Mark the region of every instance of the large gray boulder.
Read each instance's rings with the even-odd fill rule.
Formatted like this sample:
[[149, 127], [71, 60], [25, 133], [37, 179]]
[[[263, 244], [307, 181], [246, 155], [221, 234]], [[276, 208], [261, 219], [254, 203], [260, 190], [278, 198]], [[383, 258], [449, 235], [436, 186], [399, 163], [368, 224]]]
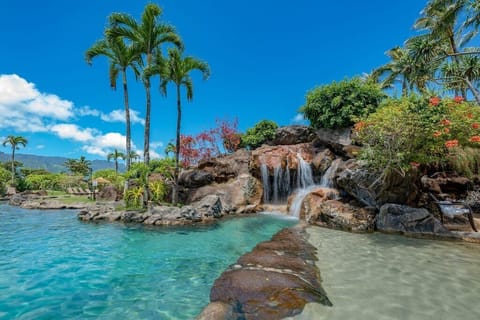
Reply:
[[448, 233], [449, 231], [427, 210], [423, 208], [413, 208], [408, 206], [388, 203], [382, 206], [376, 220], [376, 225], [378, 230], [386, 232], [417, 233], [427, 233], [431, 234], [442, 233]]
[[289, 125], [291, 126], [286, 126], [278, 128], [275, 133], [275, 136], [273, 141], [273, 145], [293, 145], [303, 143], [307, 143], [312, 142], [315, 138], [315, 132], [309, 126], [297, 125]]
[[191, 170], [185, 170], [180, 173], [179, 178], [179, 182], [178, 180], [179, 185], [183, 186], [187, 188], [198, 188], [210, 184], [214, 181], [214, 177], [212, 173], [202, 170], [189, 169]]
[[358, 201], [364, 205], [379, 208], [386, 203], [393, 203], [413, 205], [419, 195], [419, 191], [416, 186], [416, 182], [419, 178], [414, 171], [405, 175], [395, 172], [382, 176], [382, 173], [374, 171], [363, 164], [362, 162], [351, 160], [345, 164], [345, 168], [338, 176], [336, 180], [337, 185]]
[[313, 142], [314, 146], [317, 147], [325, 146], [331, 149], [337, 154], [344, 156], [351, 156], [352, 150], [352, 145], [351, 132], [351, 128], [331, 129], [325, 128], [321, 128], [316, 130], [316, 138]]

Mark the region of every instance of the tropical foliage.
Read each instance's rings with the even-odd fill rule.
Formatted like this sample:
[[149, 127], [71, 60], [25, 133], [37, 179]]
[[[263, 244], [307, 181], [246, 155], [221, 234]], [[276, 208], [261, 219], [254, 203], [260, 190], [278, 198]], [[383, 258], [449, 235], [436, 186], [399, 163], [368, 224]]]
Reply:
[[10, 135], [5, 138], [2, 144], [5, 146], [10, 145], [12, 150], [11, 157], [11, 182], [13, 186], [15, 179], [15, 151], [19, 149], [21, 145], [22, 146], [25, 147], [28, 142], [26, 138], [22, 136], [14, 136]]
[[65, 162], [65, 166], [72, 174], [77, 175], [81, 175], [85, 176], [88, 175], [91, 169], [91, 161], [87, 160], [84, 156], [81, 156], [78, 160], [76, 159], [69, 159]]
[[118, 159], [120, 159], [124, 160], [127, 158], [125, 154], [115, 149], [114, 151], [109, 153], [107, 156], [107, 160], [109, 161], [113, 159], [114, 160], [115, 168], [115, 174], [118, 174]]
[[476, 35], [479, 27], [479, 6], [478, 1], [468, 0], [430, 0], [413, 26], [420, 33], [406, 41], [404, 47], [395, 47], [386, 53], [392, 60], [385, 65], [380, 67], [372, 72], [371, 79], [379, 82], [384, 87], [391, 87], [396, 83], [401, 83], [402, 93], [405, 97], [410, 92], [416, 91], [425, 94], [433, 89], [440, 88], [447, 92], [452, 92], [457, 96], [461, 96], [465, 99], [471, 94], [478, 104], [480, 104], [480, 93], [478, 89], [480, 78], [480, 48], [470, 47], [471, 41]]
[[[367, 160], [369, 164], [377, 169], [406, 171], [412, 167], [423, 166], [440, 169], [454, 169], [463, 168], [460, 173], [470, 175], [478, 172], [478, 162], [471, 155], [480, 154], [480, 114], [477, 106], [464, 102], [462, 96], [454, 99], [441, 99], [435, 96], [428, 99], [422, 97], [412, 96], [407, 98], [395, 99], [389, 99], [374, 113], [364, 118], [355, 124], [356, 141], [362, 145], [361, 158]], [[468, 164], [468, 159], [474, 160]]]
[[275, 136], [276, 129], [278, 128], [278, 124], [273, 121], [269, 120], [262, 120], [256, 124], [251, 128], [247, 129], [245, 134], [241, 136], [241, 146], [250, 149], [254, 149], [269, 141], [273, 140]]
[[352, 78], [318, 87], [308, 92], [306, 96], [306, 104], [299, 109], [310, 122], [312, 127], [317, 128], [341, 128], [348, 127], [354, 124], [354, 119], [367, 115], [376, 110], [379, 105], [386, 95], [382, 91], [380, 87], [374, 83], [356, 78]]
[[[192, 71], [197, 70], [201, 72], [205, 81], [210, 76], [210, 69], [207, 63], [199, 60], [191, 56], [182, 57], [183, 53], [177, 48], [170, 48], [168, 51], [168, 59], [165, 60], [157, 59], [159, 61], [158, 68], [158, 72], [161, 77], [161, 88], [164, 95], [167, 95], [167, 84], [170, 82], [174, 84], [176, 88], [177, 106], [176, 146], [176, 150], [180, 150], [182, 108], [181, 107], [181, 88], [185, 87], [186, 97], [189, 102], [193, 99], [193, 81], [190, 75]], [[172, 203], [176, 204], [178, 197], [178, 190], [177, 186], [180, 168], [179, 153], [175, 153], [175, 158], [174, 189], [172, 193]]]
[[139, 67], [141, 63], [141, 59], [140, 52], [134, 47], [132, 43], [126, 44], [123, 38], [119, 37], [108, 37], [109, 32], [105, 31], [105, 38], [96, 42], [91, 48], [86, 51], [85, 56], [87, 63], [91, 65], [93, 58], [100, 56], [104, 56], [108, 58], [109, 62], [109, 78], [111, 88], [115, 90], [117, 86], [117, 79], [119, 74], [121, 74], [123, 87], [126, 127], [126, 168], [129, 169], [131, 161], [130, 159], [131, 151], [131, 131], [130, 114], [128, 90], [127, 75], [127, 69], [131, 69], [137, 78], [139, 75]]

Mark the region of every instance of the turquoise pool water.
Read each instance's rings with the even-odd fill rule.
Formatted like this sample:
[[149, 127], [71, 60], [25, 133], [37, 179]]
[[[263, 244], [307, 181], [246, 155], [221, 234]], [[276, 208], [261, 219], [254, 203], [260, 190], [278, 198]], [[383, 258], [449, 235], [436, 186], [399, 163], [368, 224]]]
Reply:
[[226, 267], [236, 261], [239, 256], [253, 248], [258, 242], [266, 240], [283, 227], [295, 225], [296, 221], [267, 215], [225, 220], [212, 226], [189, 228], [150, 228], [117, 224], [90, 224], [78, 222], [75, 211], [50, 211], [24, 210], [0, 204], [0, 319], [193, 319], [208, 302], [211, 285]]

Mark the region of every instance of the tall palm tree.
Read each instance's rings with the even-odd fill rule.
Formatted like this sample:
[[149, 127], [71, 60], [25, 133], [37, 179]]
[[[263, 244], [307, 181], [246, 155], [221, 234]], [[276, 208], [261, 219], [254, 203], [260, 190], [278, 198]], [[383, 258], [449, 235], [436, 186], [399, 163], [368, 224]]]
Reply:
[[[189, 74], [194, 70], [197, 70], [201, 72], [205, 81], [210, 75], [210, 69], [208, 64], [191, 56], [182, 57], [182, 51], [176, 48], [170, 48], [168, 51], [168, 59], [164, 60], [160, 65], [161, 84], [160, 85], [162, 93], [166, 96], [167, 90], [167, 85], [170, 81], [176, 86], [177, 104], [177, 117], [176, 140], [175, 150], [180, 150], [181, 117], [182, 116], [181, 103], [181, 90], [182, 86], [185, 87], [187, 100], [190, 101], [193, 99], [193, 81]], [[175, 204], [178, 198], [178, 186], [177, 188], [179, 172], [179, 152], [175, 152], [175, 172], [174, 176], [175, 182], [175, 186], [172, 195], [172, 202]]]
[[135, 152], [137, 151], [130, 151], [130, 156], [129, 156], [133, 163], [134, 160], [136, 160], [140, 158], [140, 155]]
[[[153, 65], [154, 55], [161, 50], [161, 45], [165, 43], [172, 43], [179, 47], [183, 46], [181, 39], [177, 34], [174, 27], [168, 24], [158, 21], [162, 13], [162, 9], [156, 4], [151, 3], [146, 5], [142, 14], [140, 23], [131, 16], [123, 13], [115, 13], [110, 16], [110, 22], [111, 28], [107, 29], [107, 34], [111, 37], [122, 37], [131, 41], [136, 50], [146, 57], [143, 63], [144, 71], [149, 69]], [[143, 82], [145, 87], [146, 95], [145, 129], [144, 138], [144, 161], [148, 166], [150, 158], [149, 150], [150, 140], [151, 89], [151, 74], [143, 72]]]
[[110, 85], [113, 90], [115, 90], [117, 86], [117, 78], [121, 72], [123, 87], [125, 112], [126, 128], [126, 168], [129, 170], [131, 162], [129, 155], [131, 150], [131, 127], [129, 101], [127, 79], [127, 69], [130, 68], [134, 73], [136, 77], [139, 75], [139, 66], [141, 63], [141, 56], [136, 50], [132, 44], [126, 44], [122, 38], [118, 37], [110, 37], [107, 30], [105, 33], [105, 38], [98, 41], [90, 48], [85, 52], [85, 59], [90, 66], [94, 57], [103, 56], [107, 57], [110, 63], [109, 70]]
[[395, 47], [385, 53], [392, 59], [388, 63], [376, 69], [372, 72], [371, 77], [375, 82], [379, 82], [384, 89], [393, 86], [395, 82], [400, 82], [402, 89], [402, 95], [405, 96], [408, 94], [408, 89], [410, 86], [410, 80], [412, 77], [414, 65], [409, 56], [408, 52], [405, 48]]
[[[415, 23], [414, 28], [418, 30], [426, 31], [428, 36], [439, 43], [439, 46], [446, 44], [443, 48], [446, 48], [443, 54], [446, 58], [450, 57], [453, 63], [459, 64], [459, 56], [469, 52], [460, 52], [460, 48], [470, 41], [475, 34], [474, 32], [465, 30], [465, 23], [460, 23], [460, 18], [465, 14], [465, 10], [469, 8], [473, 9], [474, 15], [467, 21], [467, 25], [472, 25], [477, 28], [475, 13], [478, 8], [478, 4], [469, 0], [430, 0], [422, 11], [422, 15]], [[466, 86], [461, 85], [456, 89], [462, 92], [462, 96], [467, 97], [465, 86], [471, 91], [476, 101], [480, 104], [480, 93], [468, 78], [463, 78], [462, 81]]]
[[107, 160], [109, 161], [113, 159], [115, 164], [115, 174], [118, 175], [118, 159], [126, 160], [126, 156], [124, 153], [120, 152], [116, 149], [114, 149], [114, 151], [109, 153], [107, 156]]
[[10, 145], [12, 150], [11, 161], [11, 170], [12, 182], [11, 180], [12, 185], [14, 184], [15, 174], [15, 150], [18, 150], [21, 144], [24, 148], [28, 142], [26, 138], [22, 136], [15, 136], [9, 135], [11, 136], [7, 136], [3, 142], [3, 146], [5, 146], [8, 144]]

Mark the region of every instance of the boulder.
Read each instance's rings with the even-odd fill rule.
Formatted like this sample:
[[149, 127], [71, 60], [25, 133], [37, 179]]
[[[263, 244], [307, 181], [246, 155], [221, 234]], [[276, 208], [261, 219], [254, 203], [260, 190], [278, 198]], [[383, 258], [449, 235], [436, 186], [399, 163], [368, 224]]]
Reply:
[[201, 217], [205, 219], [211, 217], [215, 218], [219, 218], [223, 216], [223, 210], [222, 203], [218, 195], [209, 195], [194, 203], [192, 205]]
[[281, 127], [276, 129], [275, 136], [273, 140], [273, 145], [293, 145], [303, 143], [307, 143], [311, 142], [316, 138], [315, 133], [312, 128], [308, 126], [298, 125], [292, 125], [288, 126]]
[[115, 201], [119, 199], [121, 197], [119, 192], [118, 191], [115, 186], [111, 185], [106, 185], [96, 194], [96, 198], [97, 200], [106, 201]]
[[455, 194], [456, 195], [465, 196], [469, 190], [472, 190], [474, 184], [473, 181], [465, 177], [455, 176], [449, 175], [443, 172], [441, 173], [436, 173], [430, 177], [425, 175], [421, 179], [421, 183], [424, 190], [438, 194], [447, 193]]
[[404, 175], [394, 171], [386, 175], [382, 175], [382, 173], [374, 171], [367, 167], [361, 162], [352, 160], [344, 165], [344, 170], [338, 176], [336, 180], [337, 185], [359, 202], [367, 206], [379, 208], [386, 203], [396, 203], [401, 204], [414, 205], [416, 200], [420, 193], [416, 185], [418, 178], [418, 172], [412, 171]]
[[191, 170], [183, 170], [180, 174], [178, 183], [182, 186], [188, 188], [198, 188], [209, 184], [214, 181], [214, 177], [212, 173], [202, 170], [189, 169]]
[[431, 234], [440, 233], [448, 233], [448, 230], [427, 210], [423, 208], [414, 208], [403, 205], [386, 203], [382, 206], [376, 220], [377, 230], [386, 232], [415, 233], [427, 233]]
[[227, 155], [215, 158], [200, 162], [197, 169], [211, 174], [213, 176], [213, 180], [218, 183], [222, 183], [227, 181], [240, 175], [241, 174], [245, 174], [249, 172], [249, 167], [250, 151], [243, 149], [241, 149], [232, 154]]
[[221, 199], [223, 210], [226, 213], [234, 212], [239, 213], [254, 212], [256, 207], [261, 203], [263, 192], [262, 183], [257, 179], [249, 174], [242, 174], [237, 177], [225, 183], [213, 184], [202, 187], [195, 190], [191, 190], [188, 195], [187, 203], [191, 204], [209, 195], [216, 195]]
[[325, 200], [327, 201], [320, 202], [316, 208], [310, 208], [310, 215], [308, 221], [309, 223], [328, 228], [354, 232], [373, 232], [375, 225], [375, 209], [366, 207], [361, 208], [335, 200]]
[[[269, 241], [258, 244], [253, 250], [242, 257], [216, 280], [211, 290], [210, 301], [216, 304], [220, 303], [222, 314], [233, 312], [233, 317], [228, 319], [267, 319], [271, 320], [280, 319], [298, 314], [302, 311], [306, 303], [311, 302], [321, 303], [328, 306], [332, 305], [321, 285], [320, 273], [314, 262], [316, 249], [307, 242], [299, 229], [292, 228], [280, 231]], [[208, 306], [204, 310], [211, 310], [212, 307]], [[207, 319], [225, 319], [212, 317]], [[230, 305], [231, 309], [226, 307], [225, 304]]]
[[232, 306], [226, 303], [220, 302], [215, 302], [208, 304], [196, 318], [196, 320], [235, 320], [237, 319], [234, 315]]
[[357, 151], [358, 153], [358, 148], [352, 148], [351, 128], [334, 129], [321, 128], [316, 131], [316, 138], [313, 142], [315, 147], [327, 147], [334, 151], [337, 154], [344, 156], [349, 156], [353, 155]]

